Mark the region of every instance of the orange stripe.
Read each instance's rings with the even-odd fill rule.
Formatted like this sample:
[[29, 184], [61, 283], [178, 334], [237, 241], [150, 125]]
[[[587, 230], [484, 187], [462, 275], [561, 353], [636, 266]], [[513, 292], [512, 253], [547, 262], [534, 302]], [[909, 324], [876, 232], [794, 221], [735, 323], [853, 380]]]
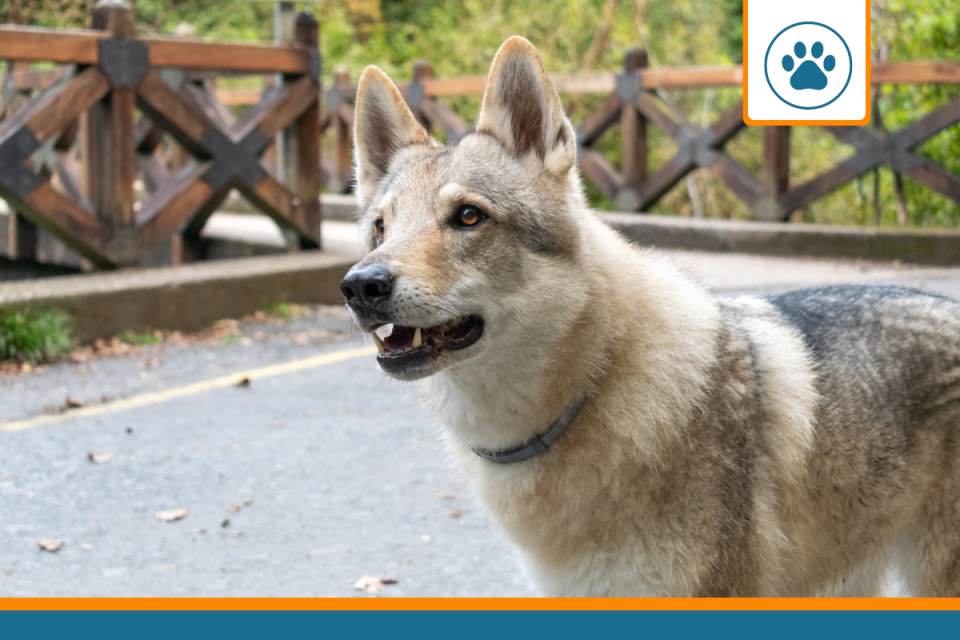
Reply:
[[960, 610], [960, 598], [703, 598], [697, 599], [637, 598], [322, 598], [0, 598], [0, 610], [11, 611], [58, 610], [73, 611], [86, 610], [109, 611], [205, 610], [214, 611], [254, 610], [269, 611], [452, 611], [522, 610], [539, 611], [568, 610], [627, 611], [776, 611], [819, 610], [840, 611], [917, 610], [921, 611]]

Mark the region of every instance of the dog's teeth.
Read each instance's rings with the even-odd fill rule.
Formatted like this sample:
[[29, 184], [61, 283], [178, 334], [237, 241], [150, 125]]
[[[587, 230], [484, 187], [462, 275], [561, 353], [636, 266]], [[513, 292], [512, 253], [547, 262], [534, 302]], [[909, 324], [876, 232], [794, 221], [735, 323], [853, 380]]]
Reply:
[[413, 348], [419, 348], [422, 344], [422, 337], [420, 328], [416, 328], [413, 338], [412, 345]]
[[387, 324], [375, 329], [374, 333], [380, 340], [384, 340], [392, 334], [394, 326], [393, 324]]
[[385, 349], [384, 344], [380, 337], [374, 332], [372, 335], [377, 348], [379, 353], [383, 353]]

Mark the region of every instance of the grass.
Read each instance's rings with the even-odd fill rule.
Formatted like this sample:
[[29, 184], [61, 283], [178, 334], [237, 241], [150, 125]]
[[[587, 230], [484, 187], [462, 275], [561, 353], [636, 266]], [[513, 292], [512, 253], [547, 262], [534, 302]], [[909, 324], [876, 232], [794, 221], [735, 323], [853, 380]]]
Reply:
[[135, 346], [146, 346], [159, 344], [162, 339], [156, 333], [150, 332], [139, 332], [128, 330], [121, 333], [117, 336], [119, 340], [127, 344]]
[[72, 346], [72, 330], [69, 317], [65, 313], [54, 310], [34, 309], [0, 310], [0, 360], [11, 360], [34, 363], [50, 361], [66, 354]]
[[265, 308], [264, 312], [269, 315], [284, 321], [289, 321], [302, 314], [303, 310], [303, 306], [286, 303], [275, 303]]

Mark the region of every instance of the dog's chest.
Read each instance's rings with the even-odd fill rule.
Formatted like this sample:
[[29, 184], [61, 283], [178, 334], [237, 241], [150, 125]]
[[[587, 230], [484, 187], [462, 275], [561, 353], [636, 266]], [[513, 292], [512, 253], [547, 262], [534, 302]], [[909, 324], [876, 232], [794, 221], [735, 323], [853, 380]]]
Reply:
[[649, 596], [666, 594], [693, 594], [703, 554], [694, 538], [678, 534], [681, 528], [674, 519], [675, 511], [654, 508], [651, 497], [632, 492], [616, 493], [590, 490], [591, 478], [567, 478], [565, 482], [543, 484], [539, 475], [519, 469], [482, 469], [477, 466], [480, 494], [522, 553], [527, 571], [539, 593], [550, 596]]

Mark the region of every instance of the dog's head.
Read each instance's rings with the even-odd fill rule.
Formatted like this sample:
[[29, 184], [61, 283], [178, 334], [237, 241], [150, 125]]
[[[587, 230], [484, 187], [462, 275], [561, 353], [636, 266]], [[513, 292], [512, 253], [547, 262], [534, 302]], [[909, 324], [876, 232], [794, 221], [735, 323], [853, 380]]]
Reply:
[[369, 253], [349, 271], [340, 288], [359, 325], [374, 336], [380, 350], [378, 362], [385, 371], [400, 379], [415, 379], [482, 359], [492, 346], [521, 350], [543, 344], [577, 305], [581, 294], [577, 286], [584, 201], [576, 167], [576, 135], [531, 43], [514, 36], [503, 44], [492, 63], [475, 131], [451, 146], [433, 141], [408, 108], [395, 84], [377, 67], [368, 67], [360, 78], [355, 117], [355, 146], [357, 190], [362, 212], [360, 222]]

